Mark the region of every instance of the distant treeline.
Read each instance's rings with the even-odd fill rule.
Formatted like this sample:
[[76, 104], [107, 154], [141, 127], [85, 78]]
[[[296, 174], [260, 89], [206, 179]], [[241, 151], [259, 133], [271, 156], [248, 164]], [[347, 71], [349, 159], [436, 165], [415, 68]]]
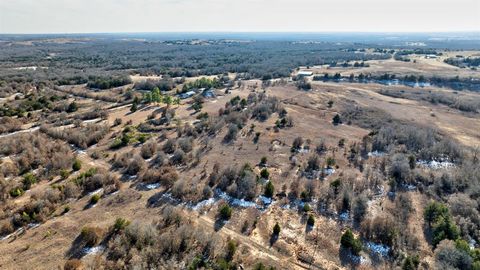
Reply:
[[394, 74], [388, 74], [388, 73], [380, 75], [370, 74], [365, 74], [361, 73], [357, 75], [351, 74], [348, 76], [343, 76], [339, 73], [331, 74], [326, 73], [323, 75], [315, 75], [313, 78], [314, 81], [330, 81], [339, 82], [344, 81], [362, 83], [378, 83], [390, 85], [393, 84], [401, 84], [409, 86], [421, 86], [435, 85], [435, 86], [451, 88], [455, 90], [465, 90], [480, 91], [480, 80], [469, 78], [461, 78], [458, 76], [449, 78], [435, 77], [430, 77], [428, 78], [422, 75], [406, 75], [402, 77], [399, 77]]
[[[285, 41], [259, 41], [227, 44], [215, 43], [204, 45], [174, 44], [162, 42], [129, 42], [117, 40], [93, 40], [89, 42], [61, 44], [39, 43], [34, 47], [16, 46], [0, 46], [0, 81], [37, 82], [54, 82], [59, 85], [88, 83], [89, 87], [100, 89], [119, 86], [130, 82], [122, 76], [129, 74], [136, 73], [143, 75], [167, 75], [173, 78], [223, 74], [228, 72], [240, 74], [244, 78], [273, 78], [288, 77], [294, 69], [300, 66], [308, 66], [355, 61], [359, 62], [376, 59], [387, 59], [392, 57], [390, 53], [369, 53], [361, 50], [364, 46], [352, 44], [318, 43], [297, 43]], [[46, 67], [35, 70], [21, 71], [8, 68], [13, 66], [31, 66]]]
[[480, 57], [469, 57], [465, 58], [461, 57], [458, 57], [454, 58], [449, 58], [444, 60], [445, 63], [459, 67], [463, 68], [467, 67], [470, 67], [475, 68], [480, 66]]

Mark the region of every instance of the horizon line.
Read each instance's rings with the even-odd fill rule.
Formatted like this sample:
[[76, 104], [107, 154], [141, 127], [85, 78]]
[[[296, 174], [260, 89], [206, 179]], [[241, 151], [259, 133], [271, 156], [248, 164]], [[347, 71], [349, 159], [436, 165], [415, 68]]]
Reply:
[[106, 34], [104, 35], [113, 34], [339, 34], [337, 33], [346, 34], [443, 34], [466, 33], [480, 33], [480, 30], [458, 30], [450, 31], [452, 30], [440, 31], [372, 31], [364, 30], [360, 31], [354, 30], [333, 30], [311, 31], [273, 31], [269, 30], [263, 31], [216, 31], [202, 30], [200, 31], [133, 31], [123, 32], [119, 31], [105, 32], [15, 32], [0, 32], [0, 35], [91, 35]]

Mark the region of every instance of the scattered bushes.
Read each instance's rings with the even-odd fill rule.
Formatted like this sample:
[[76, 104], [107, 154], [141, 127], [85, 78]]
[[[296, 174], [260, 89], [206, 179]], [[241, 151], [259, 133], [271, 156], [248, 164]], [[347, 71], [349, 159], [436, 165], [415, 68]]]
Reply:
[[159, 183], [168, 188], [172, 187], [174, 183], [178, 180], [178, 176], [177, 172], [175, 168], [170, 166], [164, 166], [157, 169], [152, 168], [150, 169], [145, 171], [145, 172], [140, 178], [141, 181], [145, 183]]
[[110, 129], [107, 125], [103, 124], [86, 124], [88, 125], [73, 128], [69, 128], [61, 129], [44, 125], [41, 126], [40, 130], [46, 134], [54, 138], [64, 140], [71, 144], [84, 149], [93, 145], [97, 143], [109, 133]]
[[4, 133], [8, 133], [17, 131], [21, 129], [22, 122], [19, 119], [5, 116], [6, 117], [0, 117], [0, 134]]
[[44, 175], [54, 175], [63, 169], [70, 168], [73, 161], [73, 155], [71, 150], [66, 144], [46, 138], [44, 134], [38, 133], [26, 134], [20, 134], [15, 136], [0, 139], [0, 154], [7, 156], [13, 156], [12, 159], [13, 163], [2, 164], [2, 170], [5, 176], [10, 175], [17, 176], [34, 170], [38, 168], [42, 167], [46, 170], [40, 170], [36, 173], [37, 177]]
[[238, 129], [237, 125], [233, 124], [230, 124], [228, 128], [227, 134], [225, 135], [224, 139], [223, 139], [225, 143], [228, 143], [236, 139], [238, 131]]

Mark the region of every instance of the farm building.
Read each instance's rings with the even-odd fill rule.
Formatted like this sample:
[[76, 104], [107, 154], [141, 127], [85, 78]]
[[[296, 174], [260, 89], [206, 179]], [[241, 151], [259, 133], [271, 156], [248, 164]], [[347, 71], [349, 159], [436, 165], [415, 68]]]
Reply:
[[312, 76], [313, 74], [313, 72], [309, 71], [299, 71], [297, 74], [297, 76], [301, 77], [305, 77]]
[[193, 91], [187, 91], [189, 92], [179, 94], [178, 96], [180, 97], [178, 98], [185, 99], [193, 96], [197, 93]]

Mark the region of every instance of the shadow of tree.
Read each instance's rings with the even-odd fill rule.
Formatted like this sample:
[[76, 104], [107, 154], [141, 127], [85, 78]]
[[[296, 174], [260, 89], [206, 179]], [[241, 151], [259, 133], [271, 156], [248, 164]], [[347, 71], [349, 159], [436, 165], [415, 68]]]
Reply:
[[79, 234], [72, 243], [70, 247], [67, 251], [66, 253], [66, 257], [70, 259], [80, 259], [84, 254], [83, 250], [84, 248], [84, 242], [81, 235]]
[[217, 232], [221, 230], [226, 224], [227, 222], [224, 220], [220, 218], [219, 218], [215, 221], [214, 226], [214, 230]]
[[269, 241], [271, 247], [272, 246], [273, 246], [279, 238], [279, 235], [277, 234], [272, 234]]

